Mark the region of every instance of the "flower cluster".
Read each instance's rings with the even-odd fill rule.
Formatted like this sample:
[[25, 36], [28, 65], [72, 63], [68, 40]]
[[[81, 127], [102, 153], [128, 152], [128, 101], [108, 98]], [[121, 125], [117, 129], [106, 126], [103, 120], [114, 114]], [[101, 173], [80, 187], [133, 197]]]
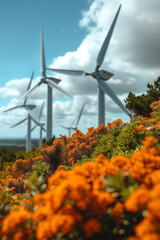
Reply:
[[71, 138], [67, 138], [66, 136], [61, 136], [61, 137], [64, 141], [66, 145], [66, 149], [68, 156], [67, 155], [68, 162], [72, 165], [76, 163], [77, 161], [81, 159], [83, 155], [89, 157], [93, 151], [93, 150], [98, 143], [97, 139], [97, 135], [102, 134], [106, 134], [107, 132], [107, 127], [104, 126], [104, 124], [101, 124], [100, 126], [95, 129], [96, 128], [88, 128], [88, 132], [85, 134], [78, 130], [73, 134]]

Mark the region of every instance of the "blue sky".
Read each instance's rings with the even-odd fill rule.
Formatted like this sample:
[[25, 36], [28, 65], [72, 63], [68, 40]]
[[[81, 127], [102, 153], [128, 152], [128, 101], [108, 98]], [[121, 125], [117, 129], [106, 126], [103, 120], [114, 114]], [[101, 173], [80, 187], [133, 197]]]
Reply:
[[[124, 0], [83, 0], [79, 1], [73, 0], [13, 0], [1, 0], [0, 3], [0, 137], [24, 137], [26, 133], [26, 123], [16, 128], [10, 129], [11, 126], [25, 117], [26, 115], [25, 111], [21, 109], [4, 113], [4, 110], [15, 105], [20, 97], [24, 92], [26, 88], [33, 69], [35, 73], [32, 86], [37, 83], [41, 75], [40, 70], [40, 35], [41, 29], [43, 26], [46, 61], [47, 67], [77, 69], [88, 71], [94, 71], [96, 59], [99, 50], [116, 12], [121, 2], [122, 7], [111, 42], [104, 61], [103, 68], [114, 73], [114, 77], [107, 82], [122, 101], [126, 98], [129, 91], [140, 94], [146, 90], [146, 85], [149, 81], [151, 83], [159, 77], [160, 64], [160, 32], [156, 30], [160, 28], [160, 0], [130, 0], [132, 1]], [[86, 103], [82, 117], [79, 123], [79, 129], [85, 133], [90, 126], [97, 127], [97, 85], [95, 80], [88, 77], [75, 78], [62, 75], [54, 75], [63, 80], [59, 85], [73, 96], [72, 100], [68, 98], [54, 89], [53, 110], [53, 132], [57, 137], [61, 134], [69, 134], [66, 130], [60, 128], [59, 124], [68, 126], [78, 114], [83, 103]], [[123, 121], [128, 122], [128, 118], [110, 98], [106, 97], [106, 122], [115, 120], [120, 117]], [[33, 93], [28, 100], [30, 103], [34, 103], [38, 106], [34, 114], [37, 116], [41, 103], [46, 100], [46, 90], [44, 86]], [[45, 105], [42, 121], [46, 122], [46, 107]], [[33, 133], [32, 137], [38, 137], [38, 130]], [[51, 76], [54, 74], [47, 72]]]
[[36, 71], [36, 74], [40, 74], [39, 60], [40, 44], [40, 32], [42, 27], [44, 30], [44, 34], [46, 50], [46, 62], [50, 63], [54, 57], [65, 54], [65, 52], [73, 50], [77, 48], [85, 35], [85, 30], [80, 29], [78, 24], [83, 9], [84, 10], [90, 5], [86, 0], [78, 1], [71, 0], [67, 1], [63, 0], [27, 0], [29, 1], [21, 0], [17, 0], [13, 1], [9, 0], [2, 0], [0, 3], [0, 30], [1, 34], [0, 41], [1, 41], [0, 48], [0, 80], [0, 86], [4, 85], [6, 81], [13, 79], [30, 76], [32, 69]]

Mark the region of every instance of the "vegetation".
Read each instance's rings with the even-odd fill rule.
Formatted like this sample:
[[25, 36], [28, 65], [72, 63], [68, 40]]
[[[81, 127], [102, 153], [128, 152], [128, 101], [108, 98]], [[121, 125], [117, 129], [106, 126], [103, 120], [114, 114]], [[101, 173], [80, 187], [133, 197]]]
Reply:
[[154, 82], [153, 86], [152, 84], [147, 84], [147, 87], [148, 89], [146, 94], [143, 94], [139, 96], [134, 96], [136, 95], [131, 92], [129, 93], [128, 96], [125, 101], [126, 103], [126, 107], [133, 113], [134, 117], [141, 116], [145, 117], [149, 117], [152, 110], [150, 106], [150, 104], [154, 102], [154, 101], [158, 101], [160, 96], [160, 77], [158, 77], [158, 79]]
[[160, 239], [160, 141], [160, 100], [150, 103], [151, 113], [149, 117], [138, 116], [132, 119], [130, 123], [125, 124], [119, 119], [104, 126], [103, 124], [96, 128], [89, 128], [85, 135], [78, 130], [69, 138], [62, 136], [58, 139], [54, 139], [51, 145], [45, 146], [36, 153], [28, 155], [25, 159], [17, 159], [14, 164], [6, 168], [6, 178], [0, 179], [0, 235], [1, 239], [10, 240], [52, 240], [67, 240], [71, 239], [80, 240], [95, 240], [99, 239], [120, 240], [138, 240], [151, 239], [156, 240]]

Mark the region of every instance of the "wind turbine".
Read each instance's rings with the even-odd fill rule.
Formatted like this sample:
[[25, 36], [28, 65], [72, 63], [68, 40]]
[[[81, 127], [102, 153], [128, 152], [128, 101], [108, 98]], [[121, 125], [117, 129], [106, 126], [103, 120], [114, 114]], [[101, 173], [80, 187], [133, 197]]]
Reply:
[[[14, 107], [8, 109], [3, 112], [7, 112], [18, 108], [25, 108], [27, 110], [28, 114], [26, 118], [17, 123], [10, 127], [12, 128], [19, 125], [20, 124], [27, 120], [27, 133], [26, 146], [26, 150], [27, 152], [30, 151], [31, 145], [31, 120], [32, 120], [41, 127], [45, 130], [41, 125], [36, 119], [33, 114], [31, 110], [35, 108], [36, 106], [37, 105], [27, 104], [26, 105], [27, 98], [27, 96], [24, 100], [23, 104], [22, 105], [18, 105]], [[34, 71], [31, 76], [31, 78], [28, 86], [26, 91], [28, 91], [30, 88], [32, 81], [34, 73]]]
[[[69, 137], [71, 137], [71, 132], [72, 130], [75, 131], [78, 129], [78, 124], [82, 114], [85, 104], [84, 102], [79, 113], [78, 117], [75, 118], [70, 127], [66, 127], [62, 125], [60, 125], [61, 127], [68, 130], [69, 132]], [[75, 123], [75, 127], [74, 125]]]
[[52, 88], [56, 88], [56, 89], [70, 97], [71, 97], [70, 95], [57, 85], [61, 80], [53, 77], [50, 77], [46, 76], [46, 71], [45, 54], [44, 47], [43, 34], [43, 30], [41, 30], [41, 39], [40, 56], [40, 60], [41, 70], [42, 76], [39, 82], [32, 88], [23, 95], [21, 99], [22, 99], [29, 95], [31, 92], [42, 84], [46, 84], [47, 86], [47, 125], [47, 137], [46, 135], [47, 140], [51, 139], [52, 137]]
[[31, 117], [31, 110], [29, 109], [26, 110], [29, 111], [27, 117], [17, 123], [10, 127], [11, 128], [13, 128], [19, 125], [27, 120], [27, 128], [26, 143], [26, 152], [29, 152], [31, 148], [31, 120], [33, 120], [36, 124], [40, 126], [40, 128], [44, 130], [45, 131], [46, 131], [43, 126], [43, 123], [41, 126], [40, 124], [33, 115], [33, 113]]
[[47, 70], [52, 71], [58, 73], [70, 75], [79, 76], [89, 76], [89, 75], [96, 79], [98, 83], [98, 126], [102, 123], [106, 124], [105, 123], [105, 94], [106, 94], [123, 110], [126, 114], [130, 116], [130, 114], [124, 105], [110, 87], [105, 81], [109, 80], [114, 74], [104, 70], [100, 70], [100, 68], [103, 63], [109, 44], [116, 22], [121, 8], [121, 4], [119, 7], [112, 23], [109, 31], [104, 41], [100, 50], [97, 58], [95, 70], [93, 72], [89, 73], [84, 71], [78, 70], [58, 69], [47, 68]]

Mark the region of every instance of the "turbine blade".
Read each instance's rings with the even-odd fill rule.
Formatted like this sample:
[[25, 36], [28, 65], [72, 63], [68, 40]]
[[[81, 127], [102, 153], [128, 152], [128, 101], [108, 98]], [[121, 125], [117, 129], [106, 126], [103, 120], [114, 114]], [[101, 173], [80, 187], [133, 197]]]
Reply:
[[77, 119], [77, 117], [76, 117], [71, 124], [72, 127], [75, 123]]
[[76, 124], [75, 125], [77, 129], [78, 124], [82, 114], [84, 107], [85, 103], [83, 103], [82, 107], [79, 114]]
[[58, 73], [68, 75], [80, 76], [84, 76], [86, 73], [86, 72], [79, 70], [72, 70], [62, 69], [58, 69], [46, 68], [47, 70]]
[[97, 67], [95, 68], [98, 68], [99, 70], [99, 68], [102, 64], [108, 48], [110, 41], [110, 40], [112, 36], [113, 31], [115, 27], [116, 22], [121, 8], [121, 4], [118, 9], [114, 19], [111, 26], [109, 31], [103, 43], [97, 58], [97, 63], [96, 61]]
[[48, 80], [47, 82], [50, 87], [55, 88], [66, 95], [72, 98], [72, 96], [66, 92], [61, 88], [59, 86], [58, 87], [56, 83], [55, 85], [52, 81]]
[[[34, 74], [34, 71], [33, 71], [30, 79], [29, 84], [27, 88], [26, 92], [30, 89], [32, 82]], [[24, 104], [26, 104], [27, 98], [27, 96], [24, 101]]]
[[99, 86], [103, 92], [104, 91], [119, 107], [120, 107], [126, 114], [130, 116], [130, 115], [129, 111], [128, 111], [120, 100], [109, 86], [107, 83], [100, 79], [99, 82]]
[[40, 121], [42, 115], [44, 104], [46, 102], [43, 101], [40, 111], [40, 112], [39, 116], [38, 121]]
[[37, 126], [36, 124], [32, 129], [31, 127], [31, 133]]
[[30, 79], [29, 84], [27, 88], [26, 92], [30, 89], [33, 78], [34, 74], [34, 71], [33, 71]]
[[26, 118], [22, 120], [10, 127], [11, 128], [13, 128], [19, 125], [27, 120], [27, 118]]
[[48, 79], [56, 83], [57, 85], [60, 81], [61, 83], [61, 80], [53, 77], [46, 77], [46, 79]]
[[31, 92], [39, 86], [41, 85], [41, 82], [40, 82], [37, 84], [32, 88], [25, 93], [19, 100], [20, 101], [27, 97]]
[[69, 129], [69, 128], [62, 125], [60, 125], [61, 127], [65, 129]]
[[44, 46], [43, 35], [43, 29], [41, 29], [41, 44], [40, 55], [40, 59], [41, 63], [40, 61], [41, 67], [41, 71], [43, 76], [45, 76], [46, 69], [45, 56]]
[[10, 108], [3, 111], [3, 112], [7, 112], [12, 110], [15, 109], [19, 108], [19, 106], [15, 106], [15, 107]]
[[[36, 124], [31, 130], [31, 133], [37, 126]], [[26, 138], [28, 136], [26, 135], [23, 137]]]
[[37, 121], [31, 110], [27, 107], [25, 107], [28, 113], [31, 117], [32, 120], [40, 127], [45, 131], [46, 131], [44, 127]]

